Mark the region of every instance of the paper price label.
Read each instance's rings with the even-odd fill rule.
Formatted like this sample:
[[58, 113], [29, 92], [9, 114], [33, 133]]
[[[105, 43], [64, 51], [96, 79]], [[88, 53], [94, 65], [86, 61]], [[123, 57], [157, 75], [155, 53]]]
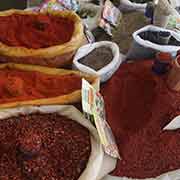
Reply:
[[120, 158], [117, 146], [111, 129], [106, 120], [106, 116], [105, 111], [104, 102], [103, 98], [100, 93], [93, 88], [87, 81], [83, 79], [82, 82], [82, 103], [83, 111], [85, 112], [85, 116], [92, 121], [95, 125], [97, 129], [100, 139], [101, 142], [104, 148], [105, 153], [115, 158]]

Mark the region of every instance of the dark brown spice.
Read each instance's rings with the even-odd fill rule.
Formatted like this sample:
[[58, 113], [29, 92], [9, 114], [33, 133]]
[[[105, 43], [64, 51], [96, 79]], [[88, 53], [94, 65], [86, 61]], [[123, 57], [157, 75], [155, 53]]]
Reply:
[[106, 47], [100, 47], [95, 49], [86, 56], [80, 59], [79, 62], [87, 66], [88, 66], [97, 71], [99, 70], [110, 63], [112, 61], [113, 57], [112, 50], [110, 48]]
[[4, 179], [11, 180], [9, 179], [27, 180], [31, 179], [36, 180], [77, 180], [85, 168], [89, 158], [91, 150], [89, 131], [76, 122], [72, 120], [66, 120], [68, 119], [55, 113], [53, 114], [41, 114], [23, 115], [6, 119], [0, 121], [0, 179]]
[[180, 46], [180, 41], [179, 41], [172, 36], [170, 38], [167, 44], [162, 43], [160, 39], [160, 34], [164, 34], [165, 36], [165, 32], [166, 34], [167, 32], [166, 37], [169, 32], [167, 31], [164, 32], [164, 31], [157, 32], [153, 31], [145, 31], [147, 32], [143, 32], [139, 33], [139, 36], [143, 39], [157, 44], [162, 45], [178, 46]]

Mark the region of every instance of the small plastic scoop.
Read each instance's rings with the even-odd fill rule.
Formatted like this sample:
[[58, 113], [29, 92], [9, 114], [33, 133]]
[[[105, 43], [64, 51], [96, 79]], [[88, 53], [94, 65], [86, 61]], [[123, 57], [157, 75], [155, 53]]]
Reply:
[[176, 130], [180, 128], [180, 115], [178, 116], [177, 116], [167, 125], [162, 129], [164, 130]]

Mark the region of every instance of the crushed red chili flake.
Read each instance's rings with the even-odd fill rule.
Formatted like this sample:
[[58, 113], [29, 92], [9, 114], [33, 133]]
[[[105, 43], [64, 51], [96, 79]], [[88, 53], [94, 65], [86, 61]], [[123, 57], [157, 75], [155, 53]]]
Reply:
[[163, 131], [163, 128], [175, 117], [180, 114], [180, 94], [169, 89], [166, 82], [167, 75], [159, 76], [156, 75], [151, 71], [153, 62], [151, 61], [143, 61], [129, 64], [123, 64], [111, 79], [111, 80], [104, 85], [101, 92], [103, 95], [105, 100], [107, 115], [107, 120], [111, 127], [116, 138], [122, 160], [119, 160], [116, 168], [112, 175], [123, 177], [140, 178], [150, 178], [155, 177], [170, 171], [180, 169], [180, 130], [170, 131]]
[[30, 155], [37, 154], [39, 153], [42, 146], [42, 137], [36, 133], [36, 130], [27, 130], [27, 131], [23, 133], [23, 135], [19, 137], [19, 143], [20, 151], [25, 154]]
[[22, 115], [6, 119], [0, 121], [0, 179], [6, 180], [27, 180], [31, 179], [36, 180], [77, 180], [83, 171], [86, 167], [91, 151], [91, 147], [89, 131], [82, 126], [76, 122], [68, 119], [55, 113], [51, 114], [40, 114]]

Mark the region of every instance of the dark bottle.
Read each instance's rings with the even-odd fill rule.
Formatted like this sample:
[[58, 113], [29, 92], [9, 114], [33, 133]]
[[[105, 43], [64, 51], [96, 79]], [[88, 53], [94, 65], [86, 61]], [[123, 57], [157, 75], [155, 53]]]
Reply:
[[172, 61], [172, 57], [170, 53], [162, 52], [160, 52], [156, 54], [156, 59], [155, 57], [154, 63], [152, 67], [153, 72], [159, 75], [165, 74], [166, 73], [170, 70]]

